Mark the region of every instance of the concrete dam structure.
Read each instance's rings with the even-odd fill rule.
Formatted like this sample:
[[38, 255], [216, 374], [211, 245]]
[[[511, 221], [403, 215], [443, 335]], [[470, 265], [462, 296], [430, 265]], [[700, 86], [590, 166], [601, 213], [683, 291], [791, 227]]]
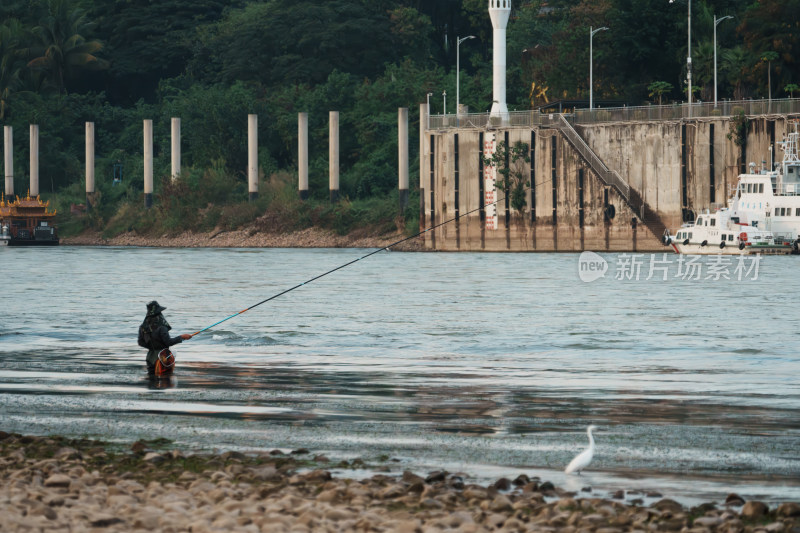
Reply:
[[[426, 248], [445, 251], [608, 251], [669, 252], [660, 242], [665, 228], [675, 229], [704, 210], [726, 205], [739, 174], [752, 162], [759, 168], [769, 168], [782, 157], [776, 146], [794, 126], [789, 122], [800, 117], [794, 101], [785, 113], [748, 114], [749, 132], [737, 137], [735, 114], [714, 112], [698, 118], [615, 120], [613, 111], [593, 110], [594, 120], [570, 120], [564, 115], [541, 115], [535, 112], [513, 113], [500, 117], [487, 114], [427, 116], [425, 104], [421, 106], [420, 147], [420, 223], [422, 230], [460, 216], [456, 220], [424, 234]], [[518, 212], [507, 202], [508, 192], [492, 185], [503, 176], [491, 175], [486, 159], [501, 141], [507, 148], [525, 142], [530, 162], [517, 161], [518, 169], [531, 184], [525, 192], [527, 205]], [[505, 168], [514, 165], [506, 159]]]

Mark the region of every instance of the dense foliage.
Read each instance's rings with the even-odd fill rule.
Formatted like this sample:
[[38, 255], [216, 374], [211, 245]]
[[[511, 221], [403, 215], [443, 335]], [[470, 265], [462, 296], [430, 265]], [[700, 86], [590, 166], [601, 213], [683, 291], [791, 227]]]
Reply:
[[[292, 207], [297, 223], [325, 223], [287, 193], [276, 193], [279, 184], [291, 192], [296, 165], [297, 112], [309, 112], [312, 202], [322, 211], [327, 197], [327, 163], [328, 111], [340, 111], [341, 190], [349, 200], [383, 206], [389, 219], [393, 217], [391, 201], [371, 202], [393, 193], [397, 183], [397, 107], [410, 107], [413, 133], [419, 105], [431, 91], [432, 113], [442, 113], [443, 90], [450, 96], [447, 112], [455, 112], [456, 38], [473, 34], [477, 38], [461, 43], [461, 102], [474, 111], [486, 111], [492, 104], [492, 31], [485, 0], [7, 0], [0, 3], [0, 120], [15, 127], [15, 191], [25, 191], [28, 165], [25, 135], [29, 123], [40, 124], [41, 189], [59, 197], [62, 205], [82, 199], [84, 121], [95, 121], [98, 186], [103, 193], [103, 208], [92, 215], [91, 223], [107, 228], [123, 212], [137, 212], [142, 203], [142, 118], [155, 120], [157, 193], [163, 193], [169, 171], [169, 118], [182, 118], [184, 179], [168, 191], [185, 199], [184, 225], [209, 223], [185, 213], [246, 201], [246, 114], [259, 115], [260, 164], [266, 198], [255, 208], [237, 210], [255, 216], [265, 210]], [[589, 27], [610, 27], [594, 37], [594, 98], [618, 100], [633, 105], [684, 99], [687, 40], [687, 0], [516, 0], [507, 38], [508, 98], [510, 109], [527, 109], [558, 98], [588, 98]], [[693, 0], [692, 5], [693, 80], [701, 100], [713, 98], [713, 32], [715, 17], [733, 16], [717, 25], [720, 98], [788, 97], [800, 84], [800, 0]], [[124, 182], [112, 189], [113, 164], [121, 164]], [[150, 218], [139, 213], [128, 221], [145, 229]], [[411, 164], [413, 185], [418, 165]]]

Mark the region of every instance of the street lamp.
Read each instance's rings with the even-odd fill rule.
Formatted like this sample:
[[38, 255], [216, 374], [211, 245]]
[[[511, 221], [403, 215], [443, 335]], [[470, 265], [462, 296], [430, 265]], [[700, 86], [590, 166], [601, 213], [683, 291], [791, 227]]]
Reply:
[[593, 46], [592, 42], [594, 34], [601, 31], [608, 30], [608, 27], [603, 27], [596, 29], [592, 30], [592, 27], [590, 25], [590, 110], [593, 109]]
[[459, 81], [460, 69], [460, 44], [466, 40], [475, 38], [475, 36], [468, 36], [463, 38], [457, 38], [457, 78], [456, 82], [457, 88], [457, 101], [456, 112], [457, 116], [460, 115], [460, 105], [459, 107], [460, 99], [460, 85]]
[[430, 98], [433, 94], [434, 93], [431, 92], [427, 93], [427, 129], [430, 130], [430, 110], [431, 112], [430, 105]]
[[[692, 88], [691, 69], [692, 65], [691, 50], [691, 0], [688, 0], [688, 43], [687, 66], [687, 86], [689, 110], [689, 116], [691, 116], [692, 94]], [[669, 3], [673, 3], [675, 0], [669, 0]]]
[[443, 96], [443, 115], [446, 116], [446, 90], [444, 90], [442, 94]]
[[725, 17], [718, 18], [714, 17], [714, 30], [713, 34], [714, 48], [714, 108], [718, 107], [717, 106], [717, 50], [716, 29], [718, 24], [722, 21], [726, 19], [732, 19], [732, 16], [723, 16]]

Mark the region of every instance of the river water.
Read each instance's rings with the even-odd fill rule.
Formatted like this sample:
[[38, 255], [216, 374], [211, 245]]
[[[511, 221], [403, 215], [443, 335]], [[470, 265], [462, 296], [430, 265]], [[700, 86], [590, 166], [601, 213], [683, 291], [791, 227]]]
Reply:
[[[0, 337], [0, 429], [29, 434], [57, 434], [124, 442], [164, 437], [187, 449], [247, 451], [306, 448], [335, 460], [361, 458], [368, 464], [423, 474], [441, 468], [484, 482], [527, 472], [575, 491], [588, 486], [601, 496], [619, 489], [658, 492], [686, 503], [723, 500], [729, 492], [773, 502], [800, 499], [800, 318], [793, 288], [800, 257], [767, 257], [722, 265], [718, 258], [700, 258], [692, 271], [675, 256], [615, 254], [588, 257], [575, 254], [379, 253], [286, 294], [176, 346], [177, 370], [171, 381], [148, 380], [136, 334], [149, 300], [158, 299], [176, 334], [195, 331], [371, 251], [352, 249], [171, 249], [62, 247], [54, 249], [0, 249], [4, 298]], [[585, 428], [590, 422], [598, 426], [595, 460], [582, 476], [564, 476], [563, 468], [587, 443]], [[595, 270], [579, 270], [583, 258], [606, 263], [605, 277], [583, 282]]]

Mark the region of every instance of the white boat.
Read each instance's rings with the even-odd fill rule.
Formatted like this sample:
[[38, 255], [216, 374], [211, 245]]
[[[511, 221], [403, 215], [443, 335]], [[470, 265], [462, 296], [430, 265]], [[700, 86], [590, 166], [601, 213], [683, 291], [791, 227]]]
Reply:
[[728, 208], [721, 208], [712, 213], [708, 210], [700, 214], [693, 223], [685, 223], [672, 235], [666, 230], [663, 240], [664, 244], [672, 246], [675, 252], [681, 254], [704, 255], [765, 254], [788, 254], [792, 252], [791, 245], [782, 241], [776, 242], [772, 232], [737, 221]]
[[0, 246], [7, 246], [11, 238], [8, 225], [3, 223], [0, 227]]
[[739, 175], [737, 185], [728, 202], [732, 220], [772, 232], [776, 240], [791, 244], [797, 253], [800, 245], [800, 159], [798, 155], [798, 130], [795, 122], [795, 132], [789, 133], [785, 141], [776, 143], [784, 152], [783, 160], [771, 170], [763, 169], [757, 173], [755, 163], [750, 163], [750, 172]]

